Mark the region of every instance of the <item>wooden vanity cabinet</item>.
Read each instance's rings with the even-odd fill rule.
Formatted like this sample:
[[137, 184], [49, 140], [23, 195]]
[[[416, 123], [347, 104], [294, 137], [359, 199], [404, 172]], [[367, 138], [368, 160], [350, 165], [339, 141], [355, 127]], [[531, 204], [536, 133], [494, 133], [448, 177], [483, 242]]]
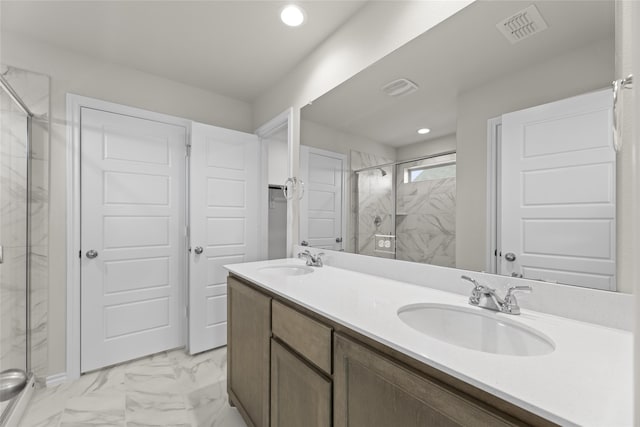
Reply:
[[410, 370], [377, 352], [370, 349], [343, 335], [336, 334], [334, 338], [334, 427], [341, 427], [385, 427], [392, 426], [415, 427], [431, 426], [435, 427], [464, 426], [510, 426], [514, 424], [500, 417], [493, 412], [470, 401], [461, 395], [426, 377]]
[[228, 277], [228, 367], [227, 388], [231, 405], [236, 406], [248, 424], [258, 427], [269, 427], [270, 359], [271, 311], [271, 298], [262, 293], [257, 291], [232, 277]]
[[331, 427], [332, 403], [332, 382], [311, 365], [302, 359], [276, 340], [272, 338], [271, 351], [271, 426], [276, 427]]

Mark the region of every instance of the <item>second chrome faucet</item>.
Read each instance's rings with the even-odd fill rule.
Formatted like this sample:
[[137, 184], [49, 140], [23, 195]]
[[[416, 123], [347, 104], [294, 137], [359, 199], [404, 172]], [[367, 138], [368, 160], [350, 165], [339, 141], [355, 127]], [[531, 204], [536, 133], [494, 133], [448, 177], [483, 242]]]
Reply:
[[318, 253], [314, 256], [309, 250], [306, 250], [303, 252], [298, 253], [298, 258], [302, 258], [306, 259], [306, 265], [309, 266], [321, 267], [323, 266], [323, 262], [321, 257], [324, 256], [324, 253]]
[[532, 292], [531, 286], [515, 286], [509, 287], [504, 298], [501, 298], [497, 295], [496, 290], [484, 285], [480, 284], [477, 280], [463, 274], [461, 278], [472, 283], [474, 287], [469, 298], [469, 304], [477, 306], [491, 310], [514, 315], [520, 314], [520, 308], [514, 293], [519, 291]]

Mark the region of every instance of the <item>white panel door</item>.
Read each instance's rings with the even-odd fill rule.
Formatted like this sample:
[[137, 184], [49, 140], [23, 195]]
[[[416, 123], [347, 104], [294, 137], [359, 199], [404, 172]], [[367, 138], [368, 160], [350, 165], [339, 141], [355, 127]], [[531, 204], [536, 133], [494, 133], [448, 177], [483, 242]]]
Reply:
[[197, 123], [193, 123], [191, 137], [190, 176], [190, 229], [189, 350], [191, 354], [226, 345], [227, 299], [226, 281], [227, 273], [223, 266], [227, 264], [254, 261], [258, 258], [259, 190], [260, 147], [258, 137], [254, 135]]
[[302, 179], [305, 184], [305, 193], [300, 204], [300, 234], [301, 242], [306, 241], [310, 246], [324, 249], [339, 250], [343, 249], [344, 227], [343, 196], [345, 156], [341, 154], [305, 146], [300, 146], [300, 167]]
[[183, 290], [185, 286], [185, 181], [186, 129], [182, 127], [88, 108], [81, 108], [81, 371], [85, 372], [184, 345], [184, 309]]
[[[501, 201], [501, 245], [500, 274], [521, 274], [527, 278], [582, 285], [602, 289], [615, 289], [616, 253], [615, 189], [616, 157], [612, 144], [612, 97], [610, 89], [559, 101], [504, 115], [502, 120]], [[507, 254], [514, 254], [515, 260], [510, 262]]]

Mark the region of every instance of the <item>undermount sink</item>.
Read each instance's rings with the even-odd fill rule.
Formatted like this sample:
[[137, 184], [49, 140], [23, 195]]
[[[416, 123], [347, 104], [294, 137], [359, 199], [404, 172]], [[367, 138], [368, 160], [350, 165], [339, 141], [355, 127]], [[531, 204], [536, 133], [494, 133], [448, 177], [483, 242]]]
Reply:
[[314, 271], [311, 267], [303, 265], [295, 264], [280, 264], [278, 265], [269, 266], [258, 269], [260, 270], [257, 270], [261, 273], [273, 276], [296, 276], [308, 274]]
[[510, 320], [505, 319], [505, 315], [487, 310], [440, 304], [414, 304], [402, 307], [398, 311], [398, 316], [406, 324], [412, 328], [430, 337], [465, 348], [488, 353], [517, 356], [539, 356], [551, 353], [555, 348], [553, 341], [538, 331]]

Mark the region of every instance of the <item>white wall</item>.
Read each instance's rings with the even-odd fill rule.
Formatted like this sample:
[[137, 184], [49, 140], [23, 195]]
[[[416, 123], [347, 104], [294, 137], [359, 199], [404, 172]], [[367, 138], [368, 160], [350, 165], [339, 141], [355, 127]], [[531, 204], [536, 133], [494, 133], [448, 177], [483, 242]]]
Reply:
[[486, 214], [487, 120], [505, 113], [561, 99], [606, 87], [613, 78], [613, 40], [593, 44], [513, 74], [460, 94], [458, 98], [457, 153], [457, 174], [456, 259], [458, 268], [480, 271], [485, 270]]
[[66, 93], [73, 93], [190, 119], [201, 122], [243, 131], [250, 131], [252, 127], [251, 105], [224, 96], [145, 73], [108, 63], [43, 44], [29, 41], [10, 33], [2, 32], [1, 37], [0, 62], [51, 76], [51, 111], [50, 184], [50, 235], [49, 248], [50, 256], [49, 279], [50, 283], [49, 316], [49, 354], [48, 373], [53, 374], [65, 371], [66, 285], [66, 135]]
[[457, 142], [455, 134], [451, 134], [429, 140], [416, 143], [400, 147], [398, 147], [396, 151], [397, 155], [396, 157], [398, 161], [406, 160], [410, 160], [456, 150]]
[[379, 157], [395, 160], [396, 156], [396, 149], [392, 147], [378, 143], [367, 138], [351, 134], [313, 122], [306, 120], [301, 120], [301, 129], [300, 144], [335, 152], [349, 156], [351, 150], [372, 154]]

